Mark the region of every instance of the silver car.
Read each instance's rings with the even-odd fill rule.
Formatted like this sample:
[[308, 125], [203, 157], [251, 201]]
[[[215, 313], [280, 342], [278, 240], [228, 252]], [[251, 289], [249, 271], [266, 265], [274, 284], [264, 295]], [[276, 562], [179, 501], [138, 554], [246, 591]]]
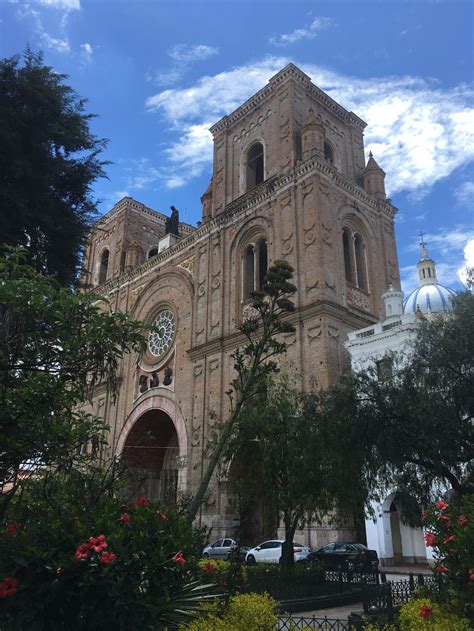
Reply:
[[[220, 539], [204, 548], [202, 554], [203, 558], [207, 559], [224, 560], [229, 560], [233, 551], [237, 549], [238, 545], [234, 539], [230, 538], [223, 538], [225, 539]], [[241, 560], [244, 560], [246, 552], [248, 551], [248, 547], [241, 547], [240, 552]]]

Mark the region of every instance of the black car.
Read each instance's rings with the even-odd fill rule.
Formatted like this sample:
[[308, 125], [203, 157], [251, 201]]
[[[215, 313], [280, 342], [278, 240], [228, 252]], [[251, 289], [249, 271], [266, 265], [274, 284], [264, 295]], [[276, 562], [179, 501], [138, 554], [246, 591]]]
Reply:
[[320, 562], [324, 564], [327, 569], [348, 570], [374, 570], [378, 568], [378, 556], [376, 551], [368, 549], [365, 545], [358, 543], [331, 543], [316, 551], [311, 553], [305, 560], [305, 562]]

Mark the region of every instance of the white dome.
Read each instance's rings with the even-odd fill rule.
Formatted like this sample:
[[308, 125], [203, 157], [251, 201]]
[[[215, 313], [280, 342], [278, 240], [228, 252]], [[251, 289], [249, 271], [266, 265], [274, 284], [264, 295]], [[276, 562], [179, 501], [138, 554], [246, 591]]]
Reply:
[[422, 313], [435, 313], [445, 311], [452, 309], [452, 299], [456, 296], [456, 292], [451, 289], [439, 284], [426, 284], [412, 291], [404, 302], [404, 313], [416, 313], [418, 306]]

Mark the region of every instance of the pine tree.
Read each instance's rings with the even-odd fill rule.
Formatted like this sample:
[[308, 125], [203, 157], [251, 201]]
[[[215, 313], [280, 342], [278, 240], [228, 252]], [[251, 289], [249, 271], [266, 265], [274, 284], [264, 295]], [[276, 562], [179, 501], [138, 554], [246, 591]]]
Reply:
[[91, 188], [96, 179], [105, 176], [103, 168], [106, 163], [98, 158], [107, 142], [92, 135], [89, 125], [93, 115], [85, 113], [85, 102], [65, 81], [67, 77], [44, 65], [42, 53], [36, 54], [27, 49], [21, 63], [18, 56], [0, 60], [0, 242], [27, 247], [30, 262], [38, 271], [55, 276], [61, 284], [73, 284], [78, 268], [83, 244], [92, 221], [96, 216], [96, 205]]

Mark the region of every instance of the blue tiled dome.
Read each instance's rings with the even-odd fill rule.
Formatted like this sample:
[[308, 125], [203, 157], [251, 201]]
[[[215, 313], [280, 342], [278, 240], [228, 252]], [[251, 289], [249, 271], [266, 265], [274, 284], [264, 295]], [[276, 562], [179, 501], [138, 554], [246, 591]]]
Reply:
[[404, 313], [415, 313], [418, 306], [422, 313], [435, 313], [450, 310], [452, 307], [452, 298], [456, 296], [456, 292], [451, 289], [439, 284], [425, 284], [412, 291], [404, 301]]

